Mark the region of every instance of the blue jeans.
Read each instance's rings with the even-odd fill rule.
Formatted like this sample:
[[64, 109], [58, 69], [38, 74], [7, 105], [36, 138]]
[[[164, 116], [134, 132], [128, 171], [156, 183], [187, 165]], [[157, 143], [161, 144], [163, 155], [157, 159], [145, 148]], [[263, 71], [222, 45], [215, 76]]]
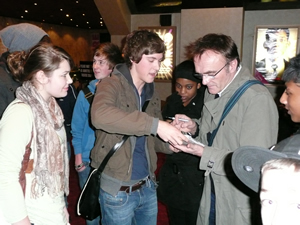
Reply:
[[[81, 189], [83, 189], [83, 187], [88, 178], [89, 174], [90, 174], [91, 168], [89, 165], [89, 162], [83, 162], [86, 168], [83, 171], [79, 172], [78, 171], [79, 184]], [[92, 220], [86, 220], [86, 225], [99, 225], [100, 217], [99, 217], [95, 218], [95, 219], [91, 221]]]
[[82, 171], [78, 172], [79, 184], [80, 188], [83, 189], [84, 185], [86, 182], [90, 173], [91, 169], [90, 165], [89, 167], [89, 162], [83, 161], [83, 165], [84, 164], [86, 168]]
[[157, 225], [157, 215], [158, 211], [156, 189], [154, 182], [148, 179], [144, 185], [139, 189], [133, 192], [127, 193], [124, 191], [119, 191], [115, 197], [111, 195], [101, 189], [100, 190], [100, 201], [102, 220], [101, 219], [102, 225]]

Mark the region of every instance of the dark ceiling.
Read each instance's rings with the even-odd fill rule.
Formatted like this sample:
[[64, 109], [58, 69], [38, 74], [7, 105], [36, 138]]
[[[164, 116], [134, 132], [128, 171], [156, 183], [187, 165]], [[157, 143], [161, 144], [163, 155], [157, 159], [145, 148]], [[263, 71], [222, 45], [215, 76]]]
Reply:
[[105, 25], [97, 8], [93, 0], [7, 0], [1, 1], [0, 8], [0, 16], [15, 18], [34, 21], [44, 23], [54, 24], [68, 26], [76, 27], [84, 29], [106, 29]]
[[[0, 8], [0, 16], [22, 19], [45, 23], [76, 27], [84, 29], [106, 29], [105, 23], [102, 19], [100, 14], [93, 0], [7, 0], [1, 1]], [[279, 2], [279, 0], [273, 0], [272, 2], [262, 3], [261, 0], [120, 0], [123, 1], [127, 1], [128, 6], [132, 14], [170, 13], [174, 13], [179, 12], [183, 9], [206, 8], [235, 7], [243, 7], [247, 10], [268, 9], [275, 9], [300, 8], [300, 1], [288, 2]]]

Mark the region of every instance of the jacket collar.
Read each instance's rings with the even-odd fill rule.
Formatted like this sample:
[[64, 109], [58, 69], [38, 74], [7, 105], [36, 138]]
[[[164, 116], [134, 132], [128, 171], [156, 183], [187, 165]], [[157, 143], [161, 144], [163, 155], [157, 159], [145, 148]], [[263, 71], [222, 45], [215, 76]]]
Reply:
[[210, 113], [213, 120], [216, 124], [218, 123], [220, 119], [226, 104], [235, 91], [241, 86], [248, 80], [254, 79], [254, 78], [250, 73], [248, 69], [244, 66], [242, 68], [237, 75], [230, 85], [225, 89], [220, 98], [214, 99], [214, 95], [208, 93], [208, 90], [206, 90], [205, 105], [205, 106]]

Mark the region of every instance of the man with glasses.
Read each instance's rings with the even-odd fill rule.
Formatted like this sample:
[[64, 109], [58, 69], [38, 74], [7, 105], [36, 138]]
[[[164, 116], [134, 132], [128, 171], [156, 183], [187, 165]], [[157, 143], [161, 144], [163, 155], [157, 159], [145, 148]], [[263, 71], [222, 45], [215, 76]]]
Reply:
[[[174, 145], [170, 148], [175, 152], [182, 151], [201, 157], [199, 169], [205, 170], [205, 179], [204, 190], [201, 201], [198, 216], [197, 224], [206, 225], [231, 225], [260, 224], [260, 218], [256, 218], [259, 214], [260, 207], [258, 197], [239, 181], [232, 170], [230, 158], [235, 149], [241, 146], [252, 145], [264, 147], [268, 147], [275, 143], [278, 130], [278, 112], [274, 101], [267, 88], [259, 84], [254, 84], [247, 89], [222, 122], [211, 145], [208, 140], [218, 124], [226, 104], [233, 95], [235, 91], [247, 81], [254, 79], [247, 68], [241, 65], [238, 52], [237, 47], [231, 37], [221, 34], [208, 34], [186, 47], [188, 52], [194, 60], [197, 78], [202, 78], [202, 83], [207, 86], [207, 90], [205, 94], [201, 120], [196, 122], [184, 115], [176, 115], [173, 124], [183, 131], [191, 133], [195, 135], [197, 140], [204, 144], [202, 146], [193, 144], [183, 145]], [[178, 119], [189, 119], [189, 122], [182, 122]]]

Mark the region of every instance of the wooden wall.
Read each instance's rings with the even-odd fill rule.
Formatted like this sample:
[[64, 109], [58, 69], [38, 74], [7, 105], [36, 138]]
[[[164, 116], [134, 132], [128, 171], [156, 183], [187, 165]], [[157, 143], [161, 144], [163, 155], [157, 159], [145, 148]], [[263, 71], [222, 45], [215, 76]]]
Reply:
[[[65, 49], [72, 57], [77, 67], [79, 66], [79, 61], [91, 61], [93, 54], [92, 35], [98, 35], [103, 31], [97, 30], [89, 30], [70, 27], [58, 25], [55, 25], [30, 21], [21, 20], [17, 19], [4, 17], [0, 17], [0, 30], [4, 28], [9, 25], [25, 22], [33, 24], [38, 26], [44, 30], [50, 37], [53, 44], [61, 47]], [[0, 54], [6, 51], [0, 39]]]

